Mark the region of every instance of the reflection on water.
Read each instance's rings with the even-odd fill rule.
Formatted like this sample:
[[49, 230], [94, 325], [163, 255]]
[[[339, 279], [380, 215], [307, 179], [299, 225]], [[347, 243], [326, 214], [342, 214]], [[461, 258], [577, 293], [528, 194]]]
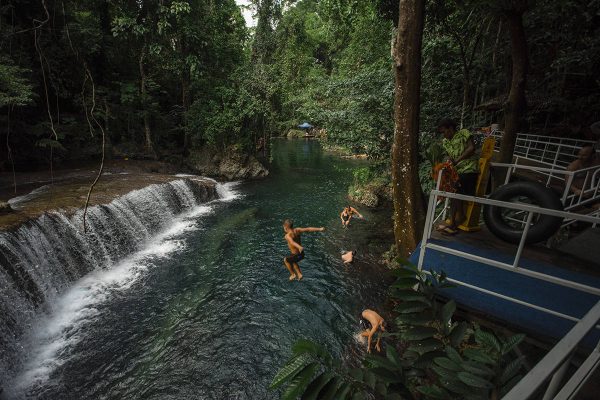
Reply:
[[[365, 308], [380, 308], [389, 280], [374, 253], [386, 248], [385, 238], [392, 234], [388, 214], [359, 208], [367, 220], [353, 220], [350, 229], [342, 229], [339, 214], [346, 201], [345, 193], [352, 177], [351, 170], [361, 162], [338, 159], [323, 153], [317, 141], [274, 141], [270, 177], [265, 180], [241, 184], [235, 188], [241, 196], [231, 202], [215, 203], [210, 211], [193, 217], [193, 228], [169, 237], [178, 243], [169, 254], [143, 256], [144, 272], [126, 288], [105, 287], [93, 307], [92, 316], [76, 327], [76, 338], [58, 352], [50, 375], [34, 382], [24, 382], [30, 397], [49, 399], [276, 399], [279, 394], [266, 389], [276, 371], [289, 356], [292, 343], [299, 338], [312, 339], [324, 344], [337, 356], [346, 356], [357, 350], [358, 315]], [[301, 264], [304, 274], [303, 282], [288, 282], [282, 259], [287, 253], [281, 224], [285, 218], [292, 218], [297, 226], [326, 226], [326, 232], [303, 234], [307, 256]], [[341, 250], [357, 249], [357, 260], [350, 266], [344, 266], [340, 259]], [[32, 349], [42, 345], [33, 339]]]

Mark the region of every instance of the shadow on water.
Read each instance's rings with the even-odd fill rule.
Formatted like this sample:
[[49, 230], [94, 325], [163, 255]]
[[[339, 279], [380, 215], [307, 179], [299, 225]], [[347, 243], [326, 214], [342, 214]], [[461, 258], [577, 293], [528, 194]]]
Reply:
[[[349, 229], [342, 229], [339, 214], [346, 201], [345, 193], [352, 176], [352, 169], [365, 162], [339, 159], [322, 152], [319, 142], [278, 140], [273, 143], [271, 176], [265, 180], [240, 184], [237, 189], [243, 196], [234, 202], [214, 205], [211, 213], [198, 217], [198, 229], [183, 233], [179, 239], [182, 245], [168, 256], [149, 260], [147, 272], [127, 289], [105, 293], [106, 299], [96, 304], [96, 315], [78, 330], [79, 339], [60, 352], [60, 360], [48, 378], [29, 387], [30, 397], [49, 399], [276, 399], [279, 393], [267, 390], [276, 371], [290, 355], [291, 344], [299, 338], [313, 339], [325, 345], [335, 356], [346, 357], [358, 350], [354, 337], [358, 329], [358, 316], [363, 308], [380, 308], [390, 279], [376, 258], [386, 249], [392, 231], [388, 213], [364, 210], [365, 220], [353, 220]], [[287, 253], [281, 224], [285, 218], [292, 218], [297, 226], [326, 226], [326, 232], [303, 234], [307, 257], [301, 265], [305, 277], [302, 282], [291, 282], [281, 260]], [[341, 265], [340, 251], [357, 249], [357, 261], [351, 266]]]

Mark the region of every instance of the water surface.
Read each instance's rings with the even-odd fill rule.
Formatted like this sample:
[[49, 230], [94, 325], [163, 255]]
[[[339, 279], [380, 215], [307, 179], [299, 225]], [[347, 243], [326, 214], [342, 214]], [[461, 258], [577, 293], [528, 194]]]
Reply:
[[[352, 169], [365, 162], [338, 159], [322, 152], [318, 142], [277, 140], [273, 144], [271, 176], [264, 180], [230, 186], [229, 199], [202, 206], [174, 221], [171, 226], [143, 250], [107, 269], [83, 278], [53, 307], [53, 314], [40, 321], [30, 339], [25, 369], [9, 392], [10, 396], [46, 399], [276, 399], [279, 393], [267, 390], [272, 377], [289, 356], [291, 344], [299, 338], [309, 338], [324, 344], [334, 355], [349, 358], [358, 350], [354, 337], [358, 329], [357, 317], [364, 308], [380, 308], [389, 279], [377, 260], [391, 232], [388, 213], [358, 208], [367, 218], [363, 221], [353, 220], [349, 229], [342, 229], [339, 217], [352, 176]], [[281, 260], [288, 252], [283, 236], [282, 220], [292, 218], [297, 226], [326, 226], [326, 232], [303, 234], [306, 258], [301, 264], [304, 280], [291, 282]], [[346, 249], [358, 250], [358, 261], [351, 266], [341, 265], [340, 252]]]

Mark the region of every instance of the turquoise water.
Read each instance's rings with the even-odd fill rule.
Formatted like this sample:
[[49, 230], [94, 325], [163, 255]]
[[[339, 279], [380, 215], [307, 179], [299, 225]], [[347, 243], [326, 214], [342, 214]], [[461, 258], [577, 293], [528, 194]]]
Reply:
[[[59, 350], [48, 356], [38, 356], [54, 343], [31, 343], [37, 358], [53, 358], [40, 363], [50, 367], [33, 366], [37, 373], [24, 378], [29, 397], [48, 399], [276, 399], [279, 392], [267, 390], [275, 371], [289, 358], [291, 345], [299, 338], [313, 339], [325, 345], [335, 355], [349, 360], [362, 349], [353, 337], [359, 331], [358, 316], [364, 308], [381, 308], [390, 279], [385, 270], [377, 261], [392, 234], [389, 212], [359, 209], [366, 217], [365, 221], [353, 220], [349, 229], [342, 229], [339, 217], [353, 170], [365, 162], [340, 159], [323, 153], [318, 142], [277, 140], [273, 144], [271, 175], [264, 180], [239, 184], [233, 188], [237, 196], [233, 201], [216, 203], [186, 219], [187, 227], [171, 235], [164, 252], [157, 251], [135, 262], [144, 266], [127, 275], [127, 284], [106, 285], [99, 300], [85, 306], [91, 316], [79, 319], [68, 342], [54, 344]], [[283, 236], [282, 221], [291, 217], [297, 226], [325, 226], [327, 231], [302, 235], [307, 258], [300, 263], [305, 279], [290, 283], [281, 259], [288, 253]], [[357, 261], [351, 266], [341, 265], [340, 252], [347, 249], [357, 249]], [[56, 315], [47, 325], [58, 324]]]

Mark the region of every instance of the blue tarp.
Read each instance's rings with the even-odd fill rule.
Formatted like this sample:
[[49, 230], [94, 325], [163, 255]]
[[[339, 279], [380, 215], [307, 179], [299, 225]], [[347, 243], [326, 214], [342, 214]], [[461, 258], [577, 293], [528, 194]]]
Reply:
[[306, 122], [305, 122], [300, 125], [298, 125], [298, 128], [305, 129], [309, 129], [314, 127], [310, 124]]

